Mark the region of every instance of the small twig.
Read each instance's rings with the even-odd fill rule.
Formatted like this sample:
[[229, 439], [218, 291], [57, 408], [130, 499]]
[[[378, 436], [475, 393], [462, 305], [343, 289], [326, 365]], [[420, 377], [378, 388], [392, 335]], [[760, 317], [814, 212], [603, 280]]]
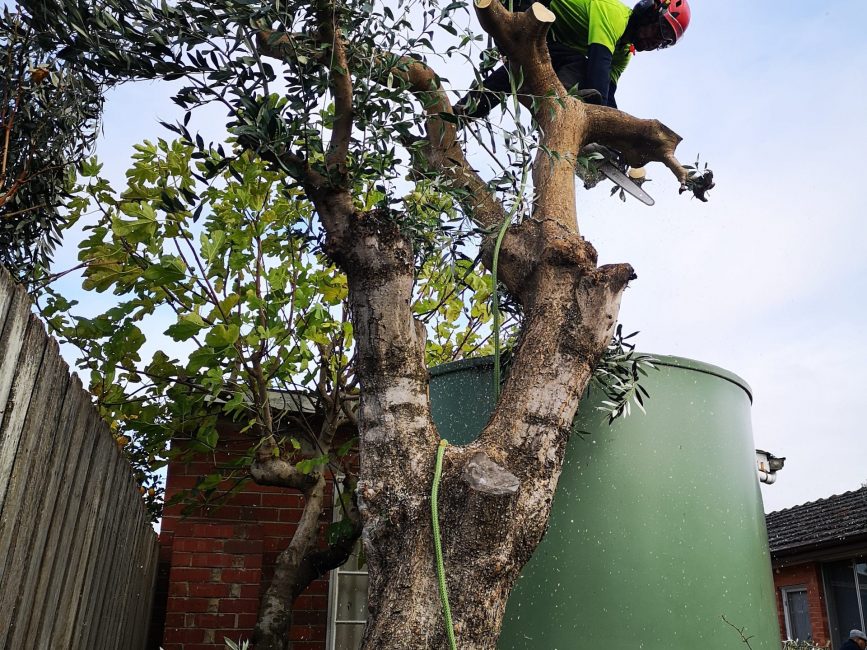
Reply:
[[755, 635], [747, 636], [745, 634], [746, 627], [739, 628], [727, 619], [723, 613], [721, 617], [724, 622], [731, 627], [738, 633], [741, 638], [742, 642], [751, 650], [752, 650], [749, 640]]

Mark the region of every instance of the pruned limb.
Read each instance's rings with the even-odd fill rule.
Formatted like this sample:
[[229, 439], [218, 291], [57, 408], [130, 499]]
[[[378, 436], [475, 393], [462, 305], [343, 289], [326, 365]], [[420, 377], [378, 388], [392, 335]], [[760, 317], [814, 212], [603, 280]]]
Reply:
[[484, 452], [480, 451], [474, 454], [466, 463], [463, 470], [463, 480], [472, 490], [494, 496], [499, 496], [517, 493], [520, 483], [516, 476], [492, 460]]
[[565, 97], [566, 92], [552, 68], [546, 41], [547, 33], [556, 16], [541, 3], [535, 2], [527, 12], [510, 13], [499, 0], [476, 0], [475, 4], [476, 14], [483, 29], [491, 35], [501, 53], [506, 56], [512, 66], [519, 66], [523, 71], [524, 85], [530, 94], [540, 97], [551, 97], [551, 93], [561, 99]]
[[642, 119], [612, 108], [593, 106], [588, 106], [587, 111], [589, 124], [584, 144], [592, 142], [603, 144], [620, 152], [631, 167], [642, 167], [652, 161], [662, 162], [674, 174], [681, 186], [685, 188], [688, 172], [675, 156], [675, 150], [682, 140], [680, 136], [657, 119]]
[[254, 459], [249, 468], [250, 476], [257, 484], [262, 485], [293, 488], [303, 491], [311, 489], [320, 478], [318, 473], [304, 473], [298, 470], [295, 463], [282, 457], [273, 434], [265, 438], [259, 446]]

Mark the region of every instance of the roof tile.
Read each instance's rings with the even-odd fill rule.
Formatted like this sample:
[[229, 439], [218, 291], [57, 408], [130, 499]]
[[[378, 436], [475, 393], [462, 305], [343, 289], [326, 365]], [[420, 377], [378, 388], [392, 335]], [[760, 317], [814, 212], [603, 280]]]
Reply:
[[766, 519], [770, 549], [772, 553], [808, 546], [825, 545], [831, 542], [845, 543], [848, 539], [867, 534], [867, 486], [863, 488], [785, 509], [767, 514]]

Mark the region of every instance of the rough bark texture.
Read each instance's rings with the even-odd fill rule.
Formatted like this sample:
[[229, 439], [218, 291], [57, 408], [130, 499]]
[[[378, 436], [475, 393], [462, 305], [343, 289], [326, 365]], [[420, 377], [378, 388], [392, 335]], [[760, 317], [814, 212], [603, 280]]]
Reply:
[[[555, 160], [541, 153], [532, 170], [536, 196], [532, 217], [507, 232], [499, 259], [499, 278], [524, 307], [525, 322], [509, 375], [495, 413], [477, 441], [464, 447], [447, 447], [439, 499], [444, 554], [458, 646], [463, 650], [495, 648], [508, 596], [518, 574], [544, 535], [572, 421], [582, 394], [615, 326], [621, 295], [634, 272], [628, 264], [598, 267], [595, 249], [578, 234], [574, 166], [579, 149], [593, 141], [620, 149], [633, 166], [659, 159], [683, 182], [687, 175], [673, 155], [680, 138], [657, 120], [642, 120], [609, 108], [585, 105], [568, 96], [551, 68], [545, 38], [553, 16], [540, 5], [523, 14], [511, 14], [496, 0], [478, 0], [477, 17], [513, 66], [521, 66], [526, 89], [537, 97], [535, 117], [545, 148], [563, 154]], [[354, 330], [359, 358], [361, 459], [358, 499], [370, 576], [369, 617], [363, 648], [440, 649], [447, 645], [434, 568], [429, 495], [439, 437], [430, 415], [423, 328], [413, 320], [410, 303], [414, 269], [412, 247], [393, 222], [376, 213], [356, 213], [346, 183], [299, 169], [300, 178], [327, 230], [327, 250], [347, 274]], [[454, 126], [437, 116], [452, 109], [435, 73], [423, 62], [404, 56], [387, 72], [404, 82], [427, 112], [426, 164], [466, 191], [464, 209], [480, 225], [491, 229], [502, 224], [507, 212], [466, 160], [456, 140]], [[351, 93], [343, 37], [324, 19], [322, 61], [331, 61], [336, 115], [350, 121]], [[329, 148], [328, 165], [339, 173], [350, 132], [344, 120]], [[285, 58], [291, 50], [265, 31], [258, 42], [265, 54]], [[491, 241], [482, 243], [490, 259]]]

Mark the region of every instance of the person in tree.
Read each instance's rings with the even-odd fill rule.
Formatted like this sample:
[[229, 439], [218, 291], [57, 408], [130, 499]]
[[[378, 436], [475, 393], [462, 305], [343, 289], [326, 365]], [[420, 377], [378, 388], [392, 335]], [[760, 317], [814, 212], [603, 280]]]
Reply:
[[[585, 102], [617, 108], [615, 97], [618, 81], [634, 52], [660, 49], [671, 46], [680, 40], [689, 24], [691, 12], [687, 0], [641, 0], [631, 9], [618, 0], [542, 0], [557, 17], [548, 33], [548, 48], [554, 70], [566, 89], [577, 89], [577, 93]], [[455, 105], [455, 112], [460, 116], [478, 118], [486, 116], [511, 88], [507, 67], [501, 66], [483, 80], [483, 88], [472, 90]], [[514, 0], [513, 11], [527, 10], [532, 4], [532, 0]]]

